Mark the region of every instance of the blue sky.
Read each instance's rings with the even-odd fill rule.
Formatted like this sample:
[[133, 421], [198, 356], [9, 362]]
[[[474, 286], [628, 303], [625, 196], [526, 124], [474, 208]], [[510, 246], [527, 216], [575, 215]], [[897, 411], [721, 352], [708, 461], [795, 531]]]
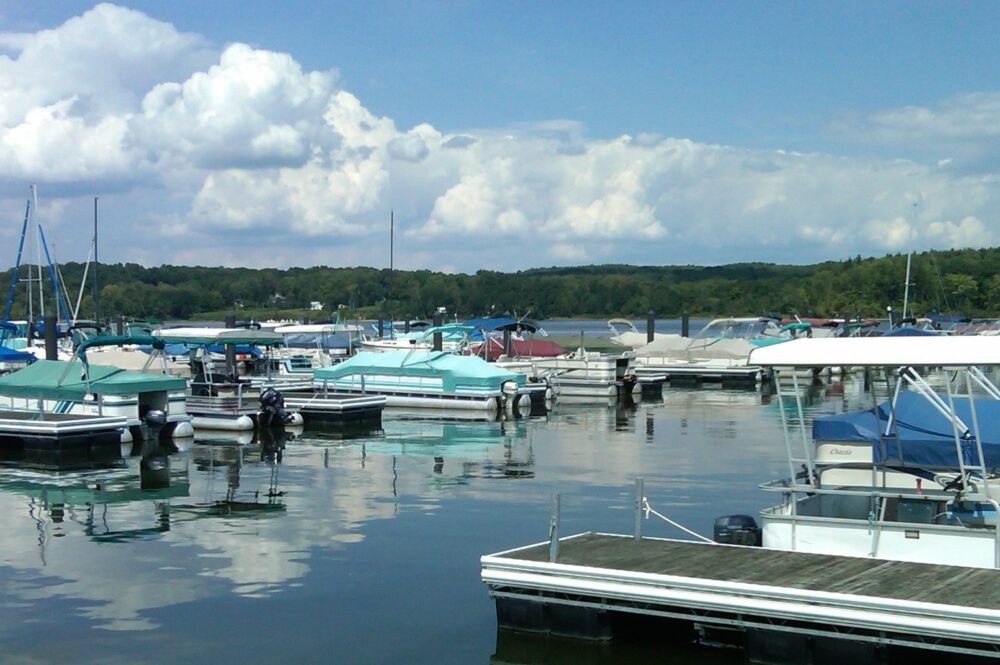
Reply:
[[[107, 250], [117, 260], [332, 265], [381, 262], [380, 222], [395, 207], [410, 267], [463, 270], [590, 262], [705, 263], [752, 260], [799, 262], [919, 248], [994, 244], [999, 233], [1000, 71], [1000, 4], [993, 2], [652, 2], [646, 3], [134, 2], [94, 9], [92, 3], [12, 1], [0, 6], [0, 81], [16, 85], [7, 94], [21, 106], [0, 119], [0, 145], [18, 157], [0, 190], [5, 217], [18, 218], [18, 186], [38, 181], [44, 217], [67, 227], [91, 190], [108, 198], [110, 224], [141, 223], [148, 236], [165, 239], [158, 252], [123, 242]], [[52, 161], [80, 148], [55, 144], [73, 118], [76, 146], [93, 139], [74, 170]], [[205, 114], [248, 120], [243, 126], [193, 128]], [[241, 236], [282, 237], [288, 251], [265, 252]], [[80, 66], [74, 82], [50, 75], [63, 57]], [[281, 105], [276, 96], [308, 89], [308, 102]], [[53, 116], [30, 122], [28, 99]], [[307, 191], [302, 182], [325, 178], [328, 188]], [[180, 87], [150, 110], [166, 83]], [[274, 86], [261, 94], [253, 76]], [[102, 160], [92, 150], [113, 145]], [[232, 71], [242, 83], [234, 97]], [[328, 79], [309, 85], [311, 73]]]

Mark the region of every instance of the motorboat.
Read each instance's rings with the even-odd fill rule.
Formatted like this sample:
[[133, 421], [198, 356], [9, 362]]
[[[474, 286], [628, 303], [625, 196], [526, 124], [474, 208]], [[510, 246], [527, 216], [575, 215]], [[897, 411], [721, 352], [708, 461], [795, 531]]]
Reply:
[[[643, 332], [638, 330], [632, 321], [622, 318], [614, 318], [607, 321], [610, 332], [609, 339], [614, 343], [621, 346], [634, 349], [646, 345], [651, 341], [648, 336], [648, 332]], [[670, 333], [654, 332], [653, 340], [672, 336], [680, 336]]]
[[408, 350], [395, 350], [380, 352], [362, 351], [345, 361], [333, 366], [316, 369], [313, 375], [316, 391], [332, 390], [355, 395], [384, 395], [388, 406], [451, 409], [472, 409], [492, 414], [503, 413], [508, 407], [524, 415], [530, 408], [530, 392], [534, 389], [544, 390], [544, 386], [530, 387], [523, 375], [504, 369], [475, 356], [454, 354], [446, 351], [416, 348]]
[[[362, 329], [359, 324], [333, 323], [325, 324], [299, 324], [278, 326], [273, 330], [284, 338], [281, 352], [276, 359], [286, 373], [293, 374], [311, 373], [311, 369], [338, 363], [349, 357], [358, 348]], [[303, 358], [308, 359], [308, 366]]]
[[555, 357], [502, 358], [496, 361], [497, 365], [523, 374], [533, 382], [547, 385], [553, 396], [559, 399], [571, 397], [603, 400], [628, 398], [639, 386], [639, 380], [636, 374], [635, 357], [630, 353], [609, 354], [589, 351], [581, 346], [576, 351]]
[[390, 336], [363, 336], [358, 343], [358, 348], [364, 351], [375, 352], [421, 350], [430, 350], [434, 348], [435, 334], [440, 336], [440, 349], [449, 352], [455, 352], [467, 346], [471, 334], [475, 331], [473, 327], [457, 324], [448, 324], [440, 326], [434, 326], [408, 332], [399, 333], [392, 330]]
[[[760, 512], [760, 541], [751, 533], [748, 543], [773, 549], [985, 568], [1000, 568], [1000, 534], [997, 524], [1000, 483], [994, 470], [1000, 465], [1000, 392], [982, 369], [1000, 365], [1000, 343], [981, 337], [932, 336], [928, 337], [802, 339], [753, 351], [750, 361], [777, 373], [831, 365], [859, 367], [886, 374], [890, 398], [871, 410], [815, 419], [811, 437], [800, 391], [777, 390], [778, 411], [783, 423], [789, 477], [762, 484], [762, 488], [781, 494], [781, 502]], [[940, 368], [941, 379], [933, 382], [927, 368]], [[733, 524], [732, 516], [726, 516], [722, 524]]]

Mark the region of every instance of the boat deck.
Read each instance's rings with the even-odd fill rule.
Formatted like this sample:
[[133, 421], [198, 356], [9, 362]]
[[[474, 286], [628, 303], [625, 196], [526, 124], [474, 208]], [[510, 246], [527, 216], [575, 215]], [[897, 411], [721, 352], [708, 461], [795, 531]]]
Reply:
[[[954, 651], [978, 656], [1000, 657], [1000, 570], [825, 555], [716, 544], [593, 533], [586, 533], [560, 539], [556, 562], [549, 561], [552, 543], [546, 542], [482, 557], [482, 578], [497, 602], [498, 619], [504, 627], [610, 638], [610, 628], [593, 629], [607, 612], [685, 620], [697, 625], [810, 636], [866, 643], [875, 646], [899, 645], [921, 649]], [[588, 615], [567, 632], [558, 626], [568, 609]]]

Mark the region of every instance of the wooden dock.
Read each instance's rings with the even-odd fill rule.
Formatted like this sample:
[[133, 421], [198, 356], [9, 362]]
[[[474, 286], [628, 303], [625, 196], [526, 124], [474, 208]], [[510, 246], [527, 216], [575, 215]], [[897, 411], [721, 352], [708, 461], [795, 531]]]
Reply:
[[[689, 622], [695, 626], [738, 631], [758, 636], [743, 643], [767, 644], [759, 635], [806, 641], [810, 646], [856, 644], [879, 653], [889, 646], [1000, 658], [1000, 570], [971, 568], [812, 554], [727, 545], [593, 533], [586, 533], [482, 557], [482, 576], [497, 604], [498, 622], [503, 627], [605, 639], [614, 637], [612, 615], [628, 614]], [[776, 662], [750, 654], [756, 661]]]

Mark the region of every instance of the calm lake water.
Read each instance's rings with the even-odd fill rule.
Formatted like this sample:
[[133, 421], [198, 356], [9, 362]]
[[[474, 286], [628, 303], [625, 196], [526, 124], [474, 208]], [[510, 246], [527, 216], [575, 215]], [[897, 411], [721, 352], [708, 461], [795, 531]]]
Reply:
[[[630, 533], [634, 478], [643, 476], [652, 507], [709, 536], [715, 515], [755, 511], [777, 499], [757, 489], [759, 482], [787, 474], [777, 400], [759, 392], [667, 389], [661, 401], [639, 403], [632, 409], [603, 404], [557, 404], [547, 416], [500, 422], [469, 422], [416, 419], [387, 410], [381, 431], [353, 439], [308, 430], [286, 440], [279, 461], [269, 446], [201, 440], [170, 456], [170, 487], [143, 490], [137, 457], [121, 469], [59, 475], [0, 468], [0, 640], [3, 663], [476, 663], [564, 663], [741, 662], [737, 653], [695, 649], [666, 652], [656, 645], [628, 644], [598, 645], [497, 632], [493, 603], [479, 577], [480, 555], [546, 539], [550, 495], [562, 493], [562, 534], [594, 529]], [[809, 396], [812, 414], [869, 406], [856, 382], [819, 388]], [[654, 517], [644, 524], [646, 534], [671, 537], [682, 535]]]

